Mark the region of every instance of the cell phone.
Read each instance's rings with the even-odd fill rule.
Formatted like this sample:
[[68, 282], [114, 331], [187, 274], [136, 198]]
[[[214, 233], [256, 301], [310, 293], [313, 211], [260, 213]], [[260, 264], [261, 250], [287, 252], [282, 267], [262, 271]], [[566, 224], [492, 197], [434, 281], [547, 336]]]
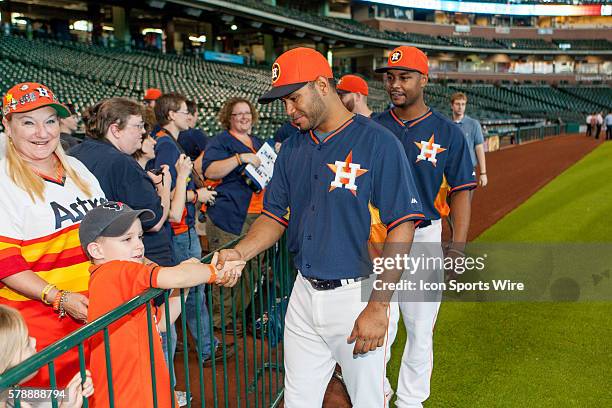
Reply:
[[159, 175], [163, 174], [163, 170], [161, 168], [158, 168], [154, 169], [148, 171], [155, 175]]

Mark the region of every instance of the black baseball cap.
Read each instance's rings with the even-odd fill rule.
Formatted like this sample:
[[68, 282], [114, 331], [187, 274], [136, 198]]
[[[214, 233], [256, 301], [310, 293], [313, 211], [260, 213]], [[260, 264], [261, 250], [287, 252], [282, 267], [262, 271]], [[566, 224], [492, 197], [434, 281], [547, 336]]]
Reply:
[[155, 213], [148, 209], [138, 210], [134, 210], [124, 203], [109, 201], [93, 209], [87, 213], [80, 225], [79, 230], [79, 237], [82, 248], [87, 252], [87, 246], [99, 237], [117, 237], [123, 235], [131, 226], [136, 218], [140, 218], [144, 222], [155, 219]]

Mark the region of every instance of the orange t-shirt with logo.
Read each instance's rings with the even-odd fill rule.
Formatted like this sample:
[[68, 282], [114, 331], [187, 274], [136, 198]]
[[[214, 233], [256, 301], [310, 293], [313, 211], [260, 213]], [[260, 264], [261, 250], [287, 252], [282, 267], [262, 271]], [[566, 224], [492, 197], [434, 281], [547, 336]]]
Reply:
[[[151, 372], [146, 304], [138, 308], [109, 326], [110, 349], [114, 403], [115, 407], [136, 407], [149, 408], [154, 407]], [[128, 261], [112, 261], [104, 264], [90, 266], [90, 272], [88, 322], [97, 318], [123, 304], [152, 287], [156, 287], [158, 274], [160, 267], [155, 264], [146, 265]], [[92, 398], [92, 407], [110, 407], [103, 331], [91, 337], [90, 344], [91, 349], [90, 366], [95, 392]], [[154, 361], [157, 403], [160, 408], [172, 408], [168, 367], [164, 359], [160, 334], [155, 323], [159, 320], [161, 311], [153, 307], [152, 325]]]

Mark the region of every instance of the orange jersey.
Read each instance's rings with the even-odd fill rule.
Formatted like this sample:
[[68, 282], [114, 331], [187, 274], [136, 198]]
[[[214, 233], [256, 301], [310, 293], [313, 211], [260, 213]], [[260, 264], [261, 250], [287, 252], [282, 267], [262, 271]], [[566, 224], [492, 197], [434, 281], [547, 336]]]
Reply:
[[[143, 305], [109, 326], [109, 332], [114, 401], [116, 407], [136, 407], [149, 408], [154, 406], [153, 401], [152, 377], [149, 348], [149, 338], [146, 306]], [[112, 261], [101, 265], [91, 266], [90, 293], [88, 316], [89, 322], [112, 310], [157, 284], [157, 278], [160, 267], [154, 264], [146, 265], [128, 261]], [[110, 407], [103, 332], [93, 336], [90, 342], [91, 353], [90, 366], [95, 391], [91, 407]], [[161, 340], [156, 323], [160, 319], [161, 310], [153, 307], [152, 325], [154, 365], [155, 371], [157, 404], [161, 408], [171, 408], [170, 381], [168, 367], [164, 359]]]

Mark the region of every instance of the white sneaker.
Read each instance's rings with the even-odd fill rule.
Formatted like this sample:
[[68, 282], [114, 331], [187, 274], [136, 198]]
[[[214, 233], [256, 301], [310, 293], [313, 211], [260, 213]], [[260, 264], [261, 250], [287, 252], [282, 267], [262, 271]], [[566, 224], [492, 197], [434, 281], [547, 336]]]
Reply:
[[[185, 391], [175, 391], [176, 396], [177, 400], [177, 403], [179, 407], [183, 407], [187, 405], [187, 395]], [[192, 396], [191, 399], [193, 399]]]

